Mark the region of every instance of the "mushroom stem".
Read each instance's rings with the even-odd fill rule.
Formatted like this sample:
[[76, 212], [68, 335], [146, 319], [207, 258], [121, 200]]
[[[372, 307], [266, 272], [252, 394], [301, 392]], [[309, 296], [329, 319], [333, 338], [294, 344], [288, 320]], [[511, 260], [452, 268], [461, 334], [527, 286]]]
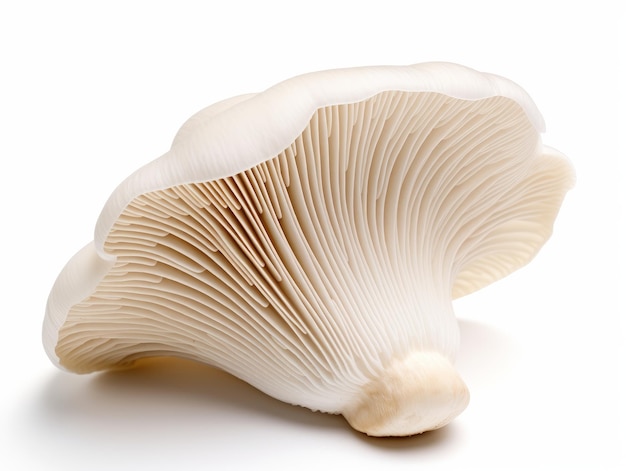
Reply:
[[342, 413], [352, 427], [371, 436], [403, 436], [417, 434], [442, 427], [449, 423], [465, 409], [469, 402], [469, 393], [465, 384], [447, 358], [436, 352], [421, 352], [417, 351], [400, 360], [396, 360], [386, 369], [382, 375], [365, 386], [359, 399], [354, 406], [348, 408]]

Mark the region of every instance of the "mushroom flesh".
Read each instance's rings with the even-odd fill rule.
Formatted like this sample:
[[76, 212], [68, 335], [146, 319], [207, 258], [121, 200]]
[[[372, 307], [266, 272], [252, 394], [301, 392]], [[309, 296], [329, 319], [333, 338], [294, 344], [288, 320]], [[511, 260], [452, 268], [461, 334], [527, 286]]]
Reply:
[[573, 185], [574, 173], [566, 157], [542, 144], [543, 121], [533, 102], [521, 88], [505, 79], [446, 62], [407, 66], [366, 67], [318, 72], [293, 78], [260, 93], [231, 98], [200, 111], [182, 126], [167, 153], [132, 174], [111, 195], [98, 220], [94, 237], [62, 270], [48, 298], [42, 338], [50, 360], [61, 368], [80, 373], [124, 367], [144, 357], [175, 356], [203, 362], [225, 370], [277, 399], [316, 410], [343, 415], [355, 429], [375, 436], [410, 435], [445, 426], [466, 407], [470, 394], [452, 365], [459, 346], [459, 331], [451, 300], [481, 288], [526, 264], [546, 241], [566, 191]]

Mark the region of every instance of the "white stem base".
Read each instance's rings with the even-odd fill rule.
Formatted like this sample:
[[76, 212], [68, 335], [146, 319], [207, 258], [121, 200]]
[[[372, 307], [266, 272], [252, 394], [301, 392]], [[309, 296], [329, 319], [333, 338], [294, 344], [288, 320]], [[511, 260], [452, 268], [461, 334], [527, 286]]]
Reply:
[[415, 352], [404, 359], [393, 362], [382, 376], [366, 385], [360, 398], [354, 405], [342, 412], [344, 416], [353, 428], [372, 436], [404, 436], [417, 434], [442, 427], [450, 422], [465, 409], [469, 401], [468, 389], [448, 359], [437, 352]]

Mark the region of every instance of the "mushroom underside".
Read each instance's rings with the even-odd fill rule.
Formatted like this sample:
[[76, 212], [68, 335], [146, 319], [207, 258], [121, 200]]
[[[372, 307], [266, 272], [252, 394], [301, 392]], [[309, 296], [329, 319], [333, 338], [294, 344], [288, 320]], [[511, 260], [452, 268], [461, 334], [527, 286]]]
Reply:
[[303, 131], [280, 154], [236, 175], [209, 181], [188, 182], [139, 195], [125, 207], [106, 238], [103, 250], [115, 260], [89, 296], [71, 308], [59, 330], [55, 353], [63, 367], [79, 373], [121, 367], [143, 357], [176, 355], [220, 367], [280, 400], [331, 413], [343, 413], [356, 428], [374, 435], [406, 435], [444, 426], [467, 406], [467, 390], [451, 366], [460, 340], [450, 301], [504, 276], [529, 261], [550, 234], [554, 218], [572, 176], [560, 156], [544, 154], [538, 135], [519, 104], [504, 96], [465, 101], [438, 93], [387, 91], [355, 103], [318, 108]]

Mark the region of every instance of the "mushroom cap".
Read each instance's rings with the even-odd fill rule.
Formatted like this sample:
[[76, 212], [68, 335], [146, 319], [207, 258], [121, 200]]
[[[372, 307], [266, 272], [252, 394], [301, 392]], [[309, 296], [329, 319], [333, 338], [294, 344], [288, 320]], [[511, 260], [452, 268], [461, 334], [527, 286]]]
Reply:
[[532, 100], [524, 90], [509, 80], [492, 74], [481, 73], [457, 64], [437, 62], [403, 66], [376, 66], [329, 70], [309, 73], [286, 80], [261, 93], [243, 95], [222, 101], [206, 108], [190, 118], [180, 129], [169, 152], [140, 169], [124, 181], [109, 198], [96, 225], [95, 238], [97, 250], [103, 255], [103, 243], [117, 217], [130, 201], [140, 194], [170, 187], [178, 184], [207, 181], [234, 175], [272, 158], [288, 147], [305, 128], [316, 110], [325, 107], [362, 101], [384, 91], [434, 92], [465, 100], [475, 100], [496, 96], [506, 97], [516, 102], [539, 133], [545, 130], [543, 118]]
[[344, 414], [353, 427], [373, 435], [406, 435], [444, 426], [464, 409], [470, 396], [451, 364], [458, 348], [458, 330], [450, 300], [478, 289], [527, 263], [548, 238], [564, 194], [573, 185], [573, 170], [565, 157], [541, 144], [542, 117], [523, 89], [505, 79], [444, 62], [410, 66], [369, 67], [317, 72], [287, 80], [261, 93], [231, 98], [200, 111], [182, 126], [167, 153], [132, 174], [112, 194], [98, 219], [94, 239], [73, 257], [60, 274], [49, 297], [43, 331], [45, 349], [53, 363], [76, 372], [87, 372], [123, 366], [145, 356], [173, 355], [210, 363], [234, 374], [276, 398], [316, 410]]

